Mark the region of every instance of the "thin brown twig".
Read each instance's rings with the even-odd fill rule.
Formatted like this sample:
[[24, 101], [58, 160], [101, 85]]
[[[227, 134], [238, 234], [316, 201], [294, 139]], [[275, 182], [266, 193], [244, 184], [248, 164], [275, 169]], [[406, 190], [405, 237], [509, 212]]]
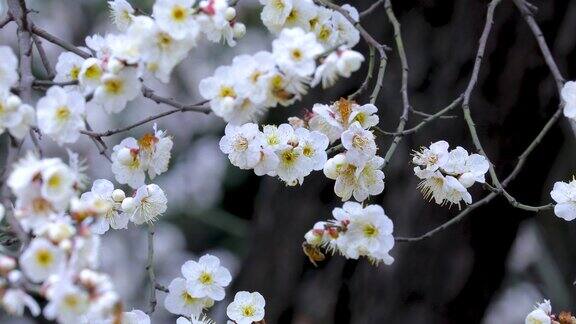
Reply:
[[539, 47], [547, 65], [554, 78], [558, 92], [560, 92], [563, 86], [565, 80], [562, 76], [556, 63], [547, 44], [542, 32], [535, 20], [527, 2], [523, 0], [513, 0], [516, 6], [519, 10], [535, 37], [537, 41]]
[[185, 106], [181, 108], [169, 110], [155, 115], [150, 116], [146, 118], [135, 123], [129, 125], [125, 127], [109, 130], [102, 132], [85, 131], [81, 131], [81, 133], [92, 137], [106, 137], [114, 135], [120, 133], [125, 132], [142, 125], [161, 118], [178, 112], [198, 111], [199, 109], [203, 109], [206, 107], [198, 106]]
[[440, 110], [434, 114], [429, 115], [414, 127], [405, 130], [401, 132], [389, 132], [382, 129], [378, 127], [374, 127], [374, 130], [383, 135], [392, 136], [402, 136], [411, 134], [416, 132], [423, 127], [434, 120], [442, 118], [444, 115], [456, 107], [460, 104], [462, 100], [462, 96], [460, 96], [457, 98], [447, 106]]
[[150, 310], [149, 308], [148, 314], [152, 314], [155, 310], [157, 302], [156, 296], [156, 292], [157, 288], [156, 285], [156, 281], [154, 269], [154, 233], [155, 235], [154, 223], [150, 222], [146, 225], [148, 225], [148, 236], [147, 234], [148, 242], [148, 251], [146, 269], [147, 270], [150, 283], [150, 287], [149, 291], [150, 291], [149, 303]]
[[[388, 18], [393, 26], [394, 32], [394, 37], [398, 53], [400, 57], [402, 69], [401, 91], [403, 107], [402, 113], [395, 133], [402, 133], [404, 130], [409, 117], [410, 104], [408, 90], [408, 83], [409, 69], [407, 57], [405, 52], [404, 45], [401, 34], [401, 26], [394, 13], [390, 1], [386, 0], [385, 7]], [[401, 134], [394, 137], [393, 141], [387, 151], [384, 157], [384, 164], [382, 168], [384, 169], [391, 159], [398, 145], [403, 137]]]
[[46, 77], [49, 79], [53, 79], [55, 75], [55, 72], [50, 63], [48, 59], [42, 43], [40, 39], [36, 34], [32, 34], [32, 37], [36, 48], [39, 54], [41, 61], [46, 72]]
[[31, 27], [32, 32], [37, 35], [44, 39], [65, 49], [76, 54], [85, 59], [91, 57], [92, 55], [82, 50], [66, 41], [63, 40], [53, 35], [41, 28], [33, 24]]
[[375, 48], [371, 45], [369, 45], [369, 60], [367, 73], [365, 78], [361, 85], [355, 92], [348, 96], [348, 100], [353, 100], [366, 90], [373, 76], [374, 67], [375, 63]]
[[11, 14], [9, 13], [7, 17], [1, 21], [0, 22], [0, 29], [4, 27], [11, 22], [14, 21], [14, 20]]
[[369, 15], [371, 14], [379, 7], [384, 3], [384, 0], [377, 0], [368, 8], [360, 13], [360, 19], [364, 18]]

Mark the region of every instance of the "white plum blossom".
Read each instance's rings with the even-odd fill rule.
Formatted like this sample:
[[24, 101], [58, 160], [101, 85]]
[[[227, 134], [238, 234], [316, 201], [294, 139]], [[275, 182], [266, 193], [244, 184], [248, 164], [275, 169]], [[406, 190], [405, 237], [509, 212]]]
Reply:
[[[332, 212], [334, 219], [324, 222], [317, 222], [311, 230], [306, 233], [304, 245], [320, 254], [319, 248], [323, 248], [329, 252], [338, 252], [347, 258], [356, 259], [363, 256], [368, 258], [373, 263], [383, 262], [389, 265], [395, 260], [389, 253], [394, 246], [393, 223], [384, 212], [383, 208], [377, 205], [368, 205], [364, 208], [361, 203], [347, 202], [340, 208], [335, 208]], [[310, 255], [311, 262], [323, 260], [323, 256], [315, 259]]]
[[234, 301], [227, 306], [226, 313], [229, 318], [238, 324], [249, 324], [254, 322], [258, 322], [264, 319], [265, 313], [265, 299], [259, 292], [252, 292], [240, 291], [235, 294]]
[[339, 139], [344, 129], [342, 122], [339, 118], [337, 112], [333, 110], [332, 106], [321, 104], [315, 104], [312, 109], [313, 113], [311, 118], [309, 120], [309, 128], [312, 130], [318, 131], [326, 135], [330, 140], [330, 142], [334, 142]]
[[162, 189], [157, 184], [151, 184], [147, 185], [144, 185], [138, 188], [134, 197], [125, 198], [122, 204], [122, 210], [130, 215], [130, 220], [137, 225], [140, 225], [144, 223], [150, 223], [156, 221], [158, 217], [166, 211], [167, 207], [167, 199]]
[[347, 150], [346, 155], [348, 162], [362, 168], [364, 164], [376, 154], [377, 149], [373, 132], [363, 129], [359, 122], [354, 122], [347, 130], [342, 133], [341, 140], [343, 147]]
[[81, 86], [83, 90], [87, 93], [94, 91], [101, 83], [101, 78], [104, 72], [103, 63], [100, 59], [96, 58], [88, 58], [82, 62], [80, 66], [80, 70], [76, 78], [78, 79]]
[[187, 287], [187, 280], [183, 278], [174, 278], [168, 287], [169, 291], [165, 299], [164, 304], [165, 307], [170, 313], [178, 315], [195, 316], [199, 316], [205, 308], [212, 306], [213, 300], [208, 297], [195, 297]]
[[11, 48], [7, 46], [0, 46], [0, 92], [9, 91], [11, 87], [15, 85], [19, 78], [17, 71], [18, 60], [16, 56]]
[[171, 155], [171, 150], [173, 146], [172, 138], [166, 134], [165, 130], [159, 130], [155, 123], [152, 132], [146, 133], [137, 140], [131, 137], [126, 138], [113, 148], [112, 161], [112, 170], [118, 182], [122, 184], [127, 184], [134, 188], [138, 188], [144, 184], [145, 176], [146, 171], [151, 179], [167, 171]]
[[135, 68], [125, 67], [118, 74], [108, 73], [104, 74], [101, 79], [101, 84], [95, 89], [93, 101], [103, 107], [106, 112], [111, 113], [117, 113], [123, 110], [129, 101], [135, 99], [140, 92], [141, 87], [141, 83], [138, 77], [138, 73]]
[[449, 151], [449, 144], [445, 141], [438, 141], [414, 153], [412, 163], [416, 165], [414, 168], [414, 173], [421, 181], [418, 187], [422, 192], [425, 199], [433, 200], [440, 205], [448, 204], [450, 206], [454, 204], [460, 206], [460, 202], [463, 201], [467, 204], [472, 203], [472, 198], [467, 189], [471, 187], [475, 182], [481, 183], [485, 183], [485, 175], [488, 171], [490, 166], [489, 162], [484, 156], [477, 154], [470, 154], [463, 148], [458, 146], [454, 149]]
[[564, 85], [561, 91], [561, 97], [564, 104], [563, 112], [565, 117], [572, 119], [576, 119], [576, 82], [572, 81], [567, 81]]
[[228, 286], [232, 279], [230, 272], [224, 267], [220, 265], [220, 260], [216, 257], [207, 253], [199, 259], [198, 262], [190, 260], [183, 264], [181, 271], [187, 283], [187, 288], [192, 296], [203, 297], [207, 297], [216, 301], [219, 301], [223, 299], [225, 295], [224, 287]]
[[[254, 112], [243, 110], [239, 111], [244, 113], [239, 115], [235, 110], [238, 110], [242, 107], [236, 107], [241, 104], [245, 96], [243, 92], [248, 88], [242, 87], [236, 80], [236, 68], [228, 66], [221, 66], [215, 70], [214, 76], [203, 79], [199, 85], [199, 91], [203, 98], [209, 100], [211, 108], [217, 116], [222, 117], [225, 121], [237, 124], [248, 121]], [[250, 109], [253, 107], [246, 107]]]
[[336, 51], [331, 53], [326, 57], [322, 61], [316, 70], [313, 80], [311, 84], [315, 86], [321, 82], [323, 89], [332, 86], [340, 76], [348, 78], [351, 74], [359, 69], [364, 60], [364, 56], [361, 53], [341, 47]]
[[194, 16], [194, 10], [192, 7], [196, 0], [157, 0], [153, 7], [153, 16], [160, 27], [171, 35], [177, 39], [182, 39], [191, 35], [194, 37], [198, 34], [199, 30], [198, 24]]
[[352, 112], [350, 113], [348, 123], [349, 125], [357, 121], [365, 129], [369, 129], [374, 126], [378, 125], [379, 121], [379, 118], [377, 114], [378, 108], [372, 104], [365, 104], [361, 106], [357, 104], [352, 104]]
[[72, 284], [68, 279], [63, 279], [63, 281], [58, 283], [52, 288], [48, 297], [49, 301], [43, 311], [43, 315], [48, 319], [53, 320], [57, 320], [59, 323], [68, 324], [78, 323], [83, 316], [88, 312], [90, 306], [90, 302], [88, 293]]
[[[336, 43], [339, 44], [344, 44], [350, 48], [354, 47], [360, 40], [360, 35], [359, 31], [355, 27], [345, 16], [338, 12], [334, 11], [332, 19], [333, 21], [334, 27], [337, 32], [338, 36]], [[357, 9], [347, 4], [345, 4], [340, 7], [347, 12], [350, 18], [355, 21], [359, 21], [359, 14]]]
[[310, 167], [314, 170], [322, 170], [327, 160], [326, 148], [327, 149], [329, 142], [328, 137], [320, 132], [314, 131], [311, 132], [305, 128], [299, 128], [295, 130], [295, 134], [298, 140], [298, 145], [302, 150], [302, 155], [306, 158], [310, 160]]
[[141, 158], [139, 152], [140, 149], [137, 141], [133, 138], [126, 138], [119, 144], [113, 147], [113, 152], [111, 157], [112, 161], [112, 165], [111, 169], [114, 174], [117, 181], [122, 184], [127, 184], [133, 188], [137, 188], [143, 185], [145, 180], [145, 174], [144, 163]]
[[43, 238], [35, 238], [21, 255], [19, 262], [25, 275], [34, 282], [42, 282], [47, 279], [50, 275], [55, 274], [62, 270], [65, 265], [65, 259], [64, 251], [47, 240]]
[[119, 30], [124, 31], [128, 29], [132, 22], [135, 11], [129, 3], [125, 0], [113, 0], [108, 2], [110, 9], [111, 13], [111, 17], [113, 21]]
[[158, 130], [156, 123], [153, 128], [154, 132], [145, 134], [139, 141], [140, 154], [143, 155], [146, 162], [147, 170], [150, 179], [153, 179], [157, 176], [167, 171], [171, 155], [171, 150], [173, 146], [173, 142], [170, 136], [168, 136], [164, 130]]
[[227, 0], [209, 0], [200, 2], [200, 9], [201, 13], [198, 18], [198, 21], [200, 25], [200, 30], [205, 34], [207, 39], [213, 42], [219, 42], [223, 40], [230, 46], [236, 46], [236, 38], [242, 37], [246, 27], [241, 23], [236, 21], [236, 10], [232, 7], [229, 6]]
[[283, 71], [290, 74], [294, 74], [300, 77], [307, 77], [314, 73], [316, 66], [316, 58], [324, 51], [322, 46], [316, 40], [316, 36], [312, 33], [307, 33], [300, 28], [294, 28], [290, 29], [283, 29], [278, 38], [272, 42], [273, 51], [272, 52], [278, 64]]
[[312, 168], [314, 162], [304, 155], [303, 148], [299, 146], [286, 145], [278, 151], [279, 159], [277, 170], [278, 177], [289, 185], [302, 184], [305, 176], [309, 174]]
[[342, 209], [334, 209], [334, 217], [341, 222], [345, 220], [346, 224], [345, 230], [339, 235], [335, 242], [338, 249], [346, 258], [356, 259], [361, 256], [365, 256], [376, 262], [382, 261], [386, 264], [390, 264], [395, 260], [388, 254], [394, 245], [394, 239], [392, 235], [393, 229], [393, 223], [385, 214], [383, 208], [377, 205], [369, 205], [363, 208], [360, 203], [350, 202], [346, 202]]
[[552, 198], [556, 203], [554, 207], [554, 212], [556, 216], [568, 221], [574, 220], [576, 217], [576, 180], [574, 179], [568, 183], [564, 182], [556, 182], [550, 194]]
[[358, 201], [363, 201], [371, 195], [377, 195], [383, 192], [384, 186], [384, 173], [380, 170], [385, 160], [378, 156], [374, 156], [366, 162], [363, 166], [359, 167], [349, 161], [346, 154], [341, 153], [328, 160], [324, 168], [324, 174], [330, 179], [336, 180], [334, 188], [335, 194], [344, 201], [349, 200], [352, 196]]
[[415, 174], [424, 177], [429, 174], [433, 173], [441, 167], [447, 163], [448, 157], [448, 152], [449, 144], [445, 141], [439, 141], [432, 144], [428, 147], [424, 147], [420, 152], [416, 152], [413, 157], [412, 162], [418, 166], [414, 168]]
[[316, 15], [317, 6], [310, 0], [292, 0], [292, 8], [283, 25], [284, 26], [271, 26], [269, 27], [272, 31], [277, 32], [281, 32], [281, 29], [286, 28], [293, 28], [298, 27], [303, 29], [309, 32], [310, 26], [310, 20], [314, 18]]
[[[115, 199], [114, 195], [115, 191], [114, 186], [111, 182], [105, 179], [97, 179], [92, 186], [91, 191], [83, 193], [79, 199], [90, 207], [96, 215], [95, 223], [91, 227], [92, 231], [97, 234], [103, 234], [108, 231], [111, 226], [114, 229], [126, 229], [129, 219], [129, 215], [121, 211], [121, 203], [124, 195], [120, 195], [120, 199]], [[120, 194], [118, 191], [116, 195]]]
[[236, 126], [228, 124], [225, 129], [225, 135], [221, 140], [219, 144], [220, 148], [223, 153], [227, 154], [232, 164], [242, 169], [249, 169], [254, 167], [259, 162], [260, 158], [261, 136], [256, 124], [249, 123], [241, 126]]
[[31, 106], [22, 103], [20, 97], [13, 95], [6, 91], [0, 91], [0, 134], [7, 130], [13, 136], [19, 139], [21, 139], [28, 134], [30, 127], [36, 125], [36, 111]]
[[57, 86], [53, 86], [47, 91], [46, 96], [39, 100], [37, 106], [37, 116], [39, 129], [45, 134], [61, 145], [76, 142], [80, 135], [80, 131], [85, 129], [84, 117], [85, 115], [85, 100], [83, 95], [74, 91], [69, 91]]
[[62, 52], [59, 56], [55, 67], [56, 75], [54, 79], [55, 82], [63, 82], [78, 81], [81, 69], [84, 62], [84, 59], [78, 55], [72, 52]]
[[189, 36], [183, 39], [177, 39], [164, 30], [160, 28], [154, 20], [145, 16], [137, 16], [126, 34], [131, 38], [137, 41], [137, 51], [147, 70], [152, 73], [160, 80], [165, 83], [169, 82], [170, 75], [174, 67], [184, 59], [190, 50], [195, 44], [195, 40]]
[[263, 9], [261, 13], [261, 18], [264, 24], [271, 30], [277, 30], [283, 26], [286, 20], [290, 14], [292, 10], [293, 4], [293, 0], [260, 0], [260, 4], [264, 5]]
[[544, 302], [538, 304], [533, 311], [528, 314], [525, 320], [525, 324], [552, 324], [551, 311], [551, 305], [549, 300], [544, 300]]

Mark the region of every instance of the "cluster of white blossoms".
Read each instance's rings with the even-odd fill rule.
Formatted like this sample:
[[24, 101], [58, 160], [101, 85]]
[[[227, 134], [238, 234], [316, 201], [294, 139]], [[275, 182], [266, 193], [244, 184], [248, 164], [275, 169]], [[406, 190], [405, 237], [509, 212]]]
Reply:
[[167, 171], [171, 155], [171, 151], [173, 144], [171, 137], [166, 135], [166, 131], [158, 130], [156, 125], [153, 126], [153, 132], [145, 134], [137, 140], [137, 139], [130, 137], [124, 139], [117, 145], [113, 147], [112, 160], [112, 170], [117, 181], [121, 184], [126, 184], [135, 189], [145, 184], [146, 172], [152, 181], [156, 176]]
[[[342, 47], [325, 59], [320, 57], [326, 50], [316, 39], [315, 35], [300, 28], [283, 29], [279, 36], [272, 44], [272, 52], [261, 51], [253, 55], [241, 55], [234, 58], [231, 66], [222, 66], [216, 69], [214, 75], [202, 80], [199, 86], [200, 93], [205, 99], [209, 100], [212, 111], [227, 122], [237, 125], [256, 120], [260, 116], [265, 113], [267, 109], [278, 105], [289, 106], [306, 94], [311, 83], [314, 85], [322, 81], [325, 86], [333, 84], [338, 75], [349, 77], [351, 73], [359, 69], [360, 65], [364, 58], [361, 54]], [[323, 61], [320, 67], [316, 69], [318, 60]]]
[[377, 195], [383, 192], [384, 186], [384, 174], [381, 169], [384, 163], [384, 159], [377, 155], [377, 147], [375, 141], [375, 137], [370, 128], [378, 124], [377, 108], [373, 104], [360, 105], [345, 99], [341, 99], [331, 105], [316, 104], [313, 108], [313, 113], [309, 118], [308, 124], [310, 129], [319, 131], [327, 135], [332, 143], [339, 139], [345, 151], [336, 155], [327, 161], [324, 167], [324, 173], [327, 177], [336, 181], [334, 188], [335, 194], [345, 202], [353, 196], [357, 201], [363, 201], [371, 195]]
[[261, 132], [257, 124], [248, 123], [241, 126], [227, 125], [225, 131], [225, 135], [220, 142], [220, 148], [229, 158], [232, 164], [242, 169], [253, 169], [256, 175], [262, 175], [277, 176], [289, 185], [302, 184], [305, 177], [315, 170], [321, 170], [326, 162], [327, 158], [326, 150], [330, 141], [324, 134], [301, 127], [294, 128], [291, 124], [283, 124], [279, 126], [265, 125]]
[[20, 97], [11, 92], [13, 86], [15, 86], [19, 79], [17, 71], [18, 61], [12, 49], [6, 46], [0, 46], [0, 134], [7, 132], [15, 138], [22, 139], [27, 134], [31, 127], [36, 125], [36, 113], [30, 105], [23, 103]]
[[149, 323], [149, 317], [141, 311], [122, 312], [122, 304], [112, 282], [106, 274], [98, 272], [100, 237], [109, 227], [118, 228], [125, 227], [128, 219], [137, 224], [154, 221], [166, 208], [166, 198], [159, 186], [151, 185], [140, 187], [133, 197], [125, 197], [123, 190], [115, 189], [109, 181], [102, 179], [95, 181], [91, 191], [78, 196], [86, 179], [82, 172], [84, 168], [75, 154], [71, 153], [69, 165], [57, 158], [39, 159], [30, 154], [18, 162], [7, 180], [7, 184], [16, 199], [13, 214], [23, 235], [31, 235], [31, 240], [23, 243], [23, 252], [17, 257], [0, 254], [0, 303], [8, 313], [22, 315], [26, 307], [37, 317], [41, 311], [35, 300], [26, 292], [33, 287], [48, 302], [42, 311], [43, 317], [63, 323]]
[[338, 252], [347, 258], [356, 259], [362, 256], [366, 257], [375, 264], [382, 262], [389, 265], [395, 260], [389, 253], [394, 246], [393, 223], [386, 215], [382, 207], [377, 205], [368, 205], [364, 207], [358, 202], [345, 202], [342, 208], [335, 208], [332, 213], [334, 218], [333, 220], [317, 222], [304, 236], [305, 240], [303, 247], [305, 252], [313, 263], [324, 260], [324, 255], [319, 249], [324, 249], [332, 253]]
[[[204, 315], [204, 311], [212, 307], [215, 302], [223, 300], [225, 296], [225, 289], [230, 283], [232, 279], [230, 272], [220, 264], [220, 260], [215, 256], [206, 254], [197, 261], [190, 260], [184, 263], [181, 268], [182, 277], [174, 278], [168, 287], [169, 291], [164, 301], [165, 308], [171, 313], [191, 318], [191, 321], [184, 317], [179, 318], [177, 323], [207, 324], [213, 322]], [[227, 307], [227, 314], [236, 324], [248, 324], [262, 320], [264, 316], [265, 301], [260, 293], [237, 292], [234, 301]]]
[[[117, 34], [95, 35], [86, 38], [86, 47], [81, 50], [94, 55], [85, 59], [71, 52], [62, 53], [59, 57], [56, 67], [57, 74], [54, 80], [58, 82], [71, 82], [78, 81], [77, 85], [66, 85], [66, 89], [75, 94], [90, 95], [91, 101], [101, 106], [107, 113], [117, 113], [123, 110], [128, 102], [136, 98], [140, 92], [142, 78], [151, 75], [165, 83], [169, 81], [173, 68], [182, 61], [196, 44], [200, 32], [204, 33], [209, 40], [217, 42], [223, 39], [231, 46], [235, 45], [235, 40], [244, 34], [245, 26], [236, 20], [236, 10], [229, 6], [226, 0], [201, 1], [197, 7], [194, 0], [159, 0], [154, 3], [152, 16], [137, 15], [129, 3], [124, 0], [109, 1], [114, 21], [121, 32]], [[40, 125], [41, 130], [53, 128], [72, 117], [83, 113], [83, 109], [70, 110], [56, 114]], [[63, 134], [57, 134], [57, 138], [68, 138]], [[48, 92], [47, 97], [53, 97]]]
[[[344, 45], [350, 48], [354, 47], [360, 40], [360, 36], [359, 32], [345, 16], [338, 12], [331, 9], [316, 5], [312, 0], [260, 0], [260, 4], [264, 5], [261, 15], [261, 18], [265, 26], [274, 33], [278, 33], [287, 28], [292, 28], [297, 27], [302, 29], [306, 32], [314, 33], [318, 41], [326, 48], [332, 48], [340, 45]], [[357, 9], [345, 3], [341, 8], [346, 11], [353, 20], [359, 21], [359, 15]]]
[[[351, 73], [358, 70], [364, 60], [363, 55], [350, 49], [359, 41], [359, 31], [340, 13], [314, 4], [311, 0], [260, 0], [264, 6], [261, 17], [265, 25], [271, 30], [280, 34], [272, 43], [272, 52], [262, 51], [252, 55], [241, 55], [234, 58], [231, 66], [220, 66], [213, 75], [201, 81], [199, 86], [200, 94], [209, 101], [212, 111], [229, 123], [238, 125], [255, 120], [269, 109], [278, 105], [287, 106], [292, 104], [307, 93], [309, 86], [315, 86], [321, 82], [324, 88], [333, 85], [338, 77], [350, 77]], [[358, 13], [352, 6], [343, 6], [357, 21]]]
[[424, 147], [419, 151], [414, 153], [412, 161], [415, 165], [414, 172], [421, 181], [419, 187], [426, 199], [434, 200], [439, 205], [449, 204], [450, 206], [454, 204], [460, 206], [461, 200], [468, 204], [472, 203], [472, 198], [470, 194], [467, 190], [475, 183], [485, 183], [485, 175], [489, 168], [489, 162], [483, 155], [475, 154], [470, 154], [463, 148], [459, 146], [454, 149], [449, 151], [449, 144], [445, 141], [439, 141], [431, 144], [429, 147]]

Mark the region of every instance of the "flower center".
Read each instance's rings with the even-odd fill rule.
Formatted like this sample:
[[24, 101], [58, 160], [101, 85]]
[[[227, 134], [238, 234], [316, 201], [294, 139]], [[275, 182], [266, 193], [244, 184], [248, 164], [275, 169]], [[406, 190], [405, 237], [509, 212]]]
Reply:
[[75, 66], [73, 67], [72, 67], [69, 73], [72, 80], [78, 80], [79, 75], [80, 71], [80, 68], [76, 66]]
[[60, 122], [64, 122], [68, 120], [71, 114], [71, 113], [68, 107], [66, 106], [61, 106], [57, 108], [55, 113], [56, 117], [56, 119]]
[[60, 187], [62, 183], [62, 177], [58, 174], [54, 174], [49, 178], [47, 183], [48, 185], [48, 187], [52, 188], [52, 189]]
[[78, 297], [72, 294], [70, 294], [66, 296], [63, 301], [65, 305], [69, 308], [73, 309], [77, 307], [79, 305], [79, 301]]
[[274, 6], [279, 10], [283, 10], [285, 7], [284, 1], [282, 0], [277, 0], [274, 2]]
[[318, 34], [318, 39], [322, 41], [327, 41], [329, 38], [331, 34], [331, 31], [326, 25], [322, 26], [319, 33]]
[[246, 317], [250, 317], [254, 316], [255, 312], [255, 308], [251, 305], [247, 305], [242, 308], [242, 314]]
[[249, 144], [247, 139], [243, 137], [240, 137], [235, 141], [234, 145], [234, 149], [239, 152], [241, 152], [245, 151], [248, 147]]
[[200, 275], [199, 280], [202, 284], [207, 285], [211, 284], [213, 282], [213, 278], [211, 274], [206, 272], [204, 272]]
[[165, 33], [166, 32], [162, 32], [157, 35], [157, 43], [160, 48], [165, 49], [169, 48], [172, 43], [172, 39], [169, 34]]
[[292, 49], [291, 55], [292, 59], [296, 61], [300, 61], [303, 57], [303, 54], [301, 50], [299, 49], [294, 49], [293, 51]]
[[144, 149], [145, 150], [150, 150], [153, 148], [154, 144], [158, 142], [158, 140], [153, 133], [147, 133], [141, 137], [138, 142], [140, 148]]
[[51, 265], [53, 263], [53, 259], [54, 259], [53, 255], [49, 250], [45, 249], [41, 249], [36, 252], [36, 260], [39, 265], [43, 267], [47, 267]]
[[289, 166], [294, 164], [297, 160], [299, 155], [297, 152], [292, 149], [290, 149], [283, 152], [282, 151], [281, 157], [284, 164]]
[[376, 237], [378, 234], [378, 229], [372, 224], [368, 224], [364, 226], [363, 231], [365, 237], [370, 238]]
[[121, 80], [115, 79], [111, 79], [113, 80], [107, 80], [104, 85], [106, 91], [111, 94], [117, 95], [122, 92], [123, 86], [123, 84]]
[[219, 96], [223, 98], [228, 97], [236, 98], [236, 94], [233, 88], [229, 86], [222, 86], [220, 89]]
[[32, 209], [34, 213], [38, 214], [42, 214], [47, 212], [51, 210], [51, 205], [46, 199], [42, 198], [35, 198], [32, 202]]
[[101, 68], [96, 64], [94, 64], [92, 65], [86, 69], [85, 73], [85, 77], [88, 79], [97, 80], [98, 78], [99, 80], [102, 73]]
[[182, 7], [184, 6], [177, 5], [172, 8], [172, 10], [171, 15], [173, 19], [174, 20], [178, 22], [182, 22], [186, 19], [187, 13], [186, 8]]
[[357, 134], [356, 133], [353, 137], [352, 143], [353, 147], [360, 149], [363, 149], [364, 147], [367, 143], [368, 142], [366, 138], [361, 136]]
[[286, 20], [289, 23], [294, 24], [298, 18], [299, 16], [298, 11], [296, 9], [292, 9], [289, 14]]
[[187, 292], [186, 291], [182, 293], [181, 297], [186, 305], [190, 305], [196, 302], [197, 298], [196, 298], [192, 296]]
[[306, 145], [303, 149], [303, 155], [307, 157], [311, 157], [314, 153], [314, 149], [309, 145]]

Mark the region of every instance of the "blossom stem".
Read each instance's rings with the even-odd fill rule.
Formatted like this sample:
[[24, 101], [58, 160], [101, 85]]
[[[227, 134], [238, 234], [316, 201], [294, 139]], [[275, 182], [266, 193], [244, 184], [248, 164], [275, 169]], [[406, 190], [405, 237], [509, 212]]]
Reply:
[[366, 90], [373, 76], [374, 67], [375, 63], [375, 48], [371, 45], [369, 43], [369, 60], [367, 73], [365, 78], [360, 87], [353, 93], [348, 97], [349, 100], [353, 100]]
[[148, 242], [148, 250], [146, 270], [148, 274], [150, 285], [149, 308], [148, 314], [152, 314], [155, 310], [157, 302], [156, 296], [156, 292], [157, 288], [156, 283], [154, 268], [154, 236], [155, 232], [154, 223], [150, 222], [146, 225], [148, 225], [148, 236], [147, 234]]

